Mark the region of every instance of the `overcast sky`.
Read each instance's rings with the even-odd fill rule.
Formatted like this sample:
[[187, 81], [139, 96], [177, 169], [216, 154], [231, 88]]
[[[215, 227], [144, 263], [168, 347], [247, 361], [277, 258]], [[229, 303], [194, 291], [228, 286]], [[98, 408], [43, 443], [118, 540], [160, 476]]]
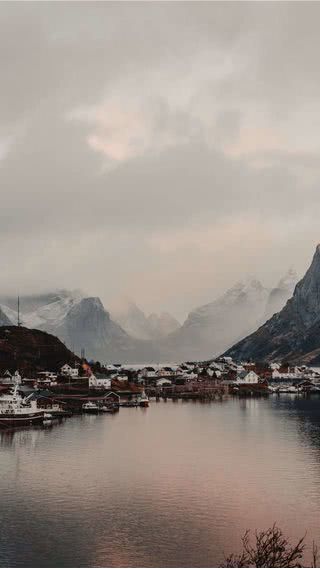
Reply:
[[209, 301], [238, 280], [252, 273], [269, 286], [274, 284], [291, 265], [302, 275], [320, 238], [320, 64], [320, 3], [202, 3], [22, 2], [0, 4], [0, 181], [1, 195], [0, 224], [1, 292], [27, 293], [59, 288], [82, 288], [90, 295], [100, 295], [106, 306], [119, 294], [127, 294], [147, 311], [169, 310], [181, 319], [190, 308]]

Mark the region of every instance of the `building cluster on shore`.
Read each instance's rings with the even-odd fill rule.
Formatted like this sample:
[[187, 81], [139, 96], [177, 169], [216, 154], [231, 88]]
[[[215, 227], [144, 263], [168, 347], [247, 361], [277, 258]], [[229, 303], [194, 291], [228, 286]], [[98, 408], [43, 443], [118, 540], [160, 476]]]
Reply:
[[105, 404], [108, 397], [114, 406], [118, 397], [124, 402], [135, 401], [146, 392], [149, 397], [208, 399], [223, 398], [229, 394], [238, 395], [266, 395], [270, 393], [293, 392], [291, 393], [320, 391], [320, 370], [304, 366], [291, 366], [287, 363], [272, 362], [268, 364], [250, 361], [237, 363], [230, 357], [222, 357], [206, 362], [184, 362], [180, 364], [160, 364], [146, 365], [110, 364], [102, 365], [98, 362], [77, 361], [63, 364], [58, 371], [43, 370], [22, 378], [17, 370], [6, 370], [0, 374], [0, 391], [4, 392], [16, 384], [20, 384], [20, 391], [26, 395], [33, 392], [55, 402], [58, 400], [72, 410], [77, 410], [90, 401], [100, 400]]

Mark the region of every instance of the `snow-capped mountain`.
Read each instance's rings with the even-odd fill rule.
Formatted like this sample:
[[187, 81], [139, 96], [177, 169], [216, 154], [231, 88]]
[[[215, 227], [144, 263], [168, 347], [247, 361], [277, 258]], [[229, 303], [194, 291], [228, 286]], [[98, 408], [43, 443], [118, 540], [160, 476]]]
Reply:
[[123, 357], [130, 344], [130, 339], [126, 332], [116, 323], [112, 321], [109, 314], [105, 309], [100, 299], [95, 297], [80, 298], [78, 302], [72, 304], [67, 312], [55, 328], [55, 334], [62, 339], [78, 353], [80, 352], [81, 348], [85, 348], [88, 357], [96, 359], [101, 359], [105, 360], [111, 358], [117, 359]]
[[311, 265], [303, 278], [296, 286], [292, 297], [287, 302], [284, 308], [270, 319], [256, 331], [233, 346], [225, 353], [239, 360], [250, 358], [262, 360], [286, 360], [295, 362], [320, 363], [320, 245], [318, 245], [315, 252]]
[[127, 299], [119, 299], [111, 309], [111, 316], [128, 334], [134, 338], [145, 340], [154, 340], [165, 336], [177, 329], [181, 325], [174, 317], [167, 313], [160, 313], [160, 315], [153, 313], [147, 317], [143, 311], [131, 300]]
[[[118, 323], [114, 322], [98, 297], [86, 297], [80, 290], [73, 291], [61, 290], [56, 292], [38, 296], [20, 297], [20, 319], [23, 325], [28, 328], [39, 329], [55, 335], [65, 342], [67, 346], [79, 355], [83, 347], [86, 357], [106, 361], [132, 362], [145, 361], [156, 356], [153, 346], [149, 343], [134, 339], [125, 332]], [[7, 320], [3, 324], [17, 323], [16, 298], [2, 298], [0, 304], [0, 319], [2, 313]]]
[[0, 306], [0, 326], [8, 326], [13, 324], [13, 321], [9, 319], [9, 318], [4, 311], [3, 311]]
[[[45, 329], [51, 327], [54, 329], [65, 316], [72, 306], [81, 300], [85, 295], [79, 290], [66, 291], [68, 290], [59, 290], [55, 292], [46, 294], [25, 296], [20, 298], [20, 319], [22, 324], [29, 328]], [[17, 298], [9, 297], [4, 297], [0, 299], [0, 307], [12, 323], [17, 323], [18, 314], [17, 313]]]
[[[20, 297], [20, 320], [24, 326], [45, 331], [55, 335], [65, 342], [67, 346], [78, 354], [84, 348], [87, 357], [107, 361], [114, 361], [135, 363], [157, 361], [174, 361], [207, 359], [225, 351], [228, 347], [249, 334], [264, 322], [275, 309], [284, 305], [295, 283], [296, 277], [294, 271], [289, 271], [270, 293], [257, 279], [250, 279], [235, 285], [214, 301], [191, 311], [182, 326], [168, 313], [146, 315], [134, 302], [126, 300], [113, 307], [111, 314], [105, 309], [100, 299], [95, 297], [88, 297], [79, 290], [70, 291], [62, 290], [45, 294]], [[0, 325], [17, 324], [17, 298], [0, 298]]]
[[272, 315], [278, 312], [283, 308], [287, 301], [292, 296], [295, 287], [298, 281], [298, 277], [296, 272], [291, 268], [280, 280], [276, 287], [271, 290], [268, 299], [264, 316], [265, 321], [269, 319]]
[[257, 279], [251, 279], [246, 282], [239, 282], [220, 297], [214, 301], [190, 312], [184, 324], [176, 331], [171, 334], [162, 343], [163, 348], [168, 350], [167, 357], [179, 360], [188, 359], [205, 359], [220, 353], [234, 342], [255, 329], [263, 316], [269, 292]]

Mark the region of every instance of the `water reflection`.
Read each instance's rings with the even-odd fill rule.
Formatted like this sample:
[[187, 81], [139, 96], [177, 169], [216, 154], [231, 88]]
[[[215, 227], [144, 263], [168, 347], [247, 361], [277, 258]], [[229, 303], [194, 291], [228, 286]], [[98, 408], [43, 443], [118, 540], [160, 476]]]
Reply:
[[1, 494], [0, 525], [0, 566], [153, 566], [215, 566], [221, 564], [224, 552], [237, 549], [242, 532], [248, 527], [263, 527], [276, 521], [293, 536], [300, 536], [307, 528], [310, 541], [314, 538], [320, 543], [318, 521], [320, 504], [319, 433], [319, 399], [298, 400], [280, 396], [267, 399], [233, 399], [209, 404], [166, 402], [153, 403], [149, 409], [123, 410], [115, 416], [77, 416], [47, 429], [33, 429], [8, 433], [0, 432], [0, 490]]

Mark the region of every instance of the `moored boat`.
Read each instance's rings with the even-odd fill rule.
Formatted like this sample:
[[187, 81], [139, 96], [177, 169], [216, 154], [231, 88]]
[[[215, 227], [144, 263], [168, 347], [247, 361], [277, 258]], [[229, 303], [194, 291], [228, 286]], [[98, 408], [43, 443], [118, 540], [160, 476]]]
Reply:
[[20, 395], [18, 391], [18, 385], [16, 385], [11, 393], [5, 394], [0, 397], [0, 427], [7, 427], [28, 426], [34, 424], [39, 424], [43, 423], [45, 416], [44, 410], [41, 410], [38, 406], [36, 400], [32, 400], [29, 396], [25, 398]]
[[126, 407], [130, 408], [132, 407], [136, 407], [140, 404], [139, 403], [136, 399], [134, 400], [121, 402], [120, 405], [122, 407]]
[[148, 407], [149, 405], [149, 400], [144, 391], [143, 391], [139, 400], [139, 406], [142, 407]]
[[82, 405], [82, 410], [84, 413], [91, 414], [98, 414], [100, 411], [100, 407], [95, 403], [91, 401], [88, 401]]

